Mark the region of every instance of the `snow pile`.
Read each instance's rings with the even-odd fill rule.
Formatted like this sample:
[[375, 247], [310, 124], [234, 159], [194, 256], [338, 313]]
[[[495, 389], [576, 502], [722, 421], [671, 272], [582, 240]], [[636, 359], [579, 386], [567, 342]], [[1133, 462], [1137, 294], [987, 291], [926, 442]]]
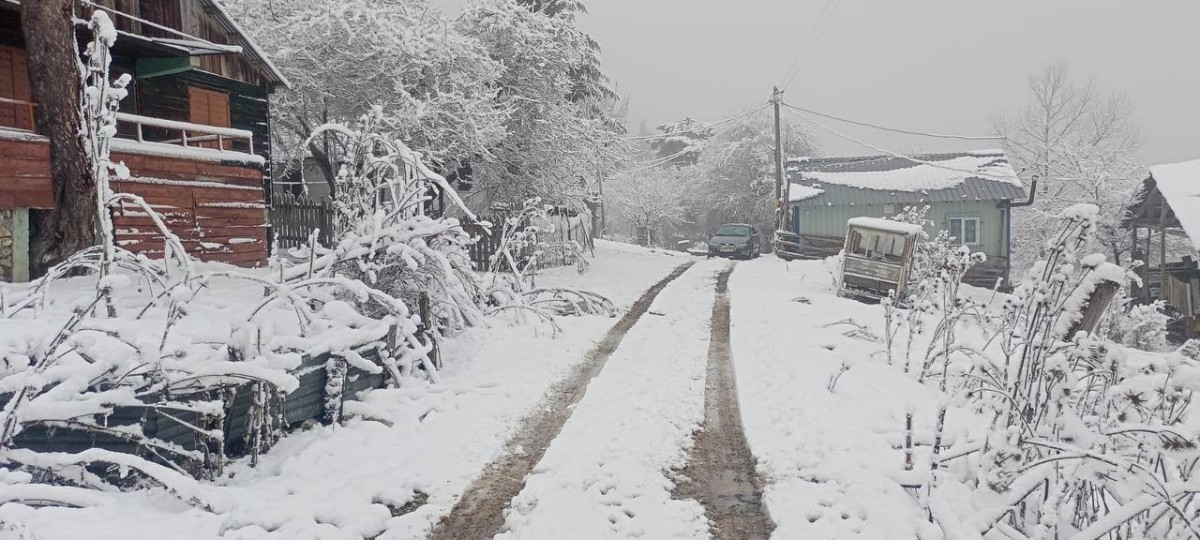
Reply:
[[1150, 174], [1159, 190], [1191, 240], [1194, 249], [1200, 250], [1200, 159], [1187, 162], [1154, 166], [1150, 168]]
[[974, 152], [944, 159], [934, 159], [908, 162], [909, 166], [883, 171], [841, 172], [822, 170], [807, 170], [801, 173], [807, 181], [866, 189], [915, 192], [953, 188], [972, 178], [979, 178], [1006, 183], [1019, 187], [1023, 185], [1000, 149]]

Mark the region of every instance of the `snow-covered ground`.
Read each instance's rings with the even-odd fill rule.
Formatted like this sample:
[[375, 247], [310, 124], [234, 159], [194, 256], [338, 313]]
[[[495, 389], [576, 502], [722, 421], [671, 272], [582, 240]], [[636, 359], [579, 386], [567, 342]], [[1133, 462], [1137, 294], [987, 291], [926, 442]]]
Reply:
[[[19, 538], [26, 531], [39, 540], [117, 539], [139, 540], [231, 538], [318, 539], [364, 538], [399, 539], [422, 538], [490, 461], [498, 456], [517, 423], [617, 320], [611, 317], [560, 318], [561, 334], [552, 337], [545, 328], [511, 325], [496, 319], [491, 328], [473, 329], [443, 345], [444, 366], [441, 385], [411, 384], [403, 388], [367, 392], [361, 405], [350, 405], [346, 412], [378, 421], [352, 420], [341, 426], [316, 428], [286, 437], [252, 468], [244, 461], [227, 468], [227, 475], [205, 486], [206, 494], [220, 502], [217, 514], [192, 508], [160, 490], [97, 494], [97, 505], [86, 509], [38, 508], [0, 502], [0, 523], [17, 528], [0, 531], [0, 539]], [[538, 276], [538, 285], [567, 285], [606, 294], [623, 311], [648, 288], [689, 257], [600, 241], [590, 271], [579, 276], [573, 268], [554, 269]]]
[[708, 523], [698, 502], [672, 499], [673, 482], [668, 473], [684, 466], [692, 434], [703, 420], [705, 374], [716, 273], [731, 263], [711, 260], [698, 263], [664, 289], [641, 320], [635, 325], [588, 388], [587, 393], [526, 482], [525, 488], [514, 500], [505, 525], [508, 531], [497, 536], [497, 540], [606, 539], [616, 538], [693, 539], [707, 538]]
[[[988, 424], [964, 406], [973, 403], [962, 395], [952, 398], [904, 370], [903, 331], [894, 350], [895, 365], [889, 365], [883, 342], [884, 309], [835, 296], [832, 264], [828, 261], [784, 261], [767, 256], [737, 264], [729, 281], [731, 345], [744, 432], [763, 483], [763, 501], [775, 527], [772, 540], [830, 539], [977, 538], [988, 517], [1008, 507], [986, 486], [961, 482], [962, 473], [979, 465], [978, 445]], [[85, 509], [37, 508], [0, 501], [0, 538], [95, 539], [423, 539], [489, 465], [503, 455], [521, 420], [537, 409], [548, 389], [567, 376], [617, 320], [606, 317], [560, 318], [563, 332], [553, 337], [546, 327], [510, 324], [495, 318], [492, 327], [471, 330], [445, 343], [441, 384], [413, 382], [401, 388], [366, 392], [345, 409], [353, 418], [342, 425], [315, 428], [286, 437], [253, 467], [244, 461], [232, 465], [223, 477], [199, 486], [214, 512], [197, 509], [162, 491], [87, 492], [94, 505]], [[590, 272], [580, 275], [571, 267], [542, 273], [538, 285], [575, 287], [607, 294], [622, 311], [680, 264], [696, 264], [669, 284], [617, 345], [549, 445], [507, 510], [497, 540], [710, 538], [706, 507], [676, 492], [677, 471], [686, 466], [695, 433], [705, 422], [705, 384], [716, 273], [734, 263], [599, 241]], [[930, 483], [934, 426], [941, 406], [948, 410], [942, 448], [945, 465], [930, 501], [924, 488], [904, 487]], [[969, 319], [955, 329], [957, 342], [983, 350], [979, 329]], [[906, 415], [913, 415], [913, 467], [908, 471], [904, 448]], [[996, 308], [1006, 300], [988, 291], [971, 289], [965, 295]], [[925, 356], [926, 335], [917, 336], [913, 364]]]
[[[865, 539], [942, 538], [929, 528], [926, 514], [899, 482], [905, 457], [898, 447], [905, 427], [905, 411], [913, 411], [917, 435], [930, 433], [940, 396], [936, 388], [919, 384], [899, 366], [888, 366], [880, 344], [843, 334], [854, 326], [836, 323], [849, 319], [881, 336], [884, 323], [881, 307], [835, 297], [831, 269], [825, 261], [782, 261], [771, 256], [740, 264], [730, 279], [732, 347], [745, 432], [765, 483], [764, 501], [777, 527], [773, 539]], [[831, 393], [827, 388], [831, 377], [845, 364], [849, 366]], [[952, 409], [947, 442], [953, 442], [958, 418]]]

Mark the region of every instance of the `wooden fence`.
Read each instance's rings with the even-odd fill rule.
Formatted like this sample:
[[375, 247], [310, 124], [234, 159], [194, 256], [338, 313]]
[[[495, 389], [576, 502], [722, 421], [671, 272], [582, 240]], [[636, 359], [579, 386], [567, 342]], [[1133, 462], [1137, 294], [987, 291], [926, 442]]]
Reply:
[[[549, 215], [551, 227], [541, 227], [536, 234], [536, 245], [525, 245], [514, 251], [513, 255], [519, 265], [523, 266], [536, 251], [541, 251], [535, 262], [538, 269], [550, 268], [573, 265], [578, 252], [572, 245], [577, 244], [580, 249], [594, 253], [594, 242], [588, 216], [584, 214], [571, 214], [560, 212]], [[504, 212], [494, 212], [489, 215], [481, 216], [482, 220], [492, 224], [491, 229], [475, 224], [464, 224], [464, 230], [477, 240], [468, 249], [475, 270], [481, 272], [490, 270], [492, 257], [500, 247], [504, 224], [510, 215]]]
[[[331, 248], [333, 233], [333, 208], [330, 199], [277, 194], [272, 202], [270, 217], [276, 247], [284, 249], [307, 246], [312, 230], [319, 229], [318, 244]], [[540, 268], [549, 268], [575, 264], [576, 251], [572, 244], [577, 244], [583, 250], [594, 251], [594, 243], [588, 215], [555, 210], [549, 216], [551, 228], [543, 225], [537, 233], [538, 248], [525, 246], [515, 252], [518, 264], [523, 265], [534, 252], [541, 249], [535, 264]], [[510, 214], [500, 211], [480, 217], [493, 225], [490, 229], [477, 224], [465, 223], [462, 228], [476, 240], [467, 248], [475, 271], [488, 271], [491, 267], [491, 257], [500, 247], [503, 226]]]
[[270, 211], [270, 220], [276, 248], [289, 248], [307, 246], [313, 230], [319, 230], [318, 243], [323, 246], [331, 247], [333, 228], [333, 209], [331, 200], [327, 198], [314, 198], [281, 194], [276, 194], [273, 199]]

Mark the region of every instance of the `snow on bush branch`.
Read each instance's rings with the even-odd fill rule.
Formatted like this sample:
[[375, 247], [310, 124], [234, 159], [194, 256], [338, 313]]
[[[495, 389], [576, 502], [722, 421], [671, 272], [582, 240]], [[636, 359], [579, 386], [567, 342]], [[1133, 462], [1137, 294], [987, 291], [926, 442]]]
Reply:
[[[5, 287], [0, 309], [4, 339], [0, 350], [0, 499], [71, 505], [87, 504], [90, 499], [79, 490], [106, 489], [108, 483], [161, 485], [184, 500], [212, 510], [217, 506], [209, 491], [192, 477], [219, 472], [224, 462], [225, 413], [239, 391], [254, 394], [245, 444], [256, 453], [279, 435], [279, 397], [296, 389], [302, 360], [326, 355], [370, 373], [386, 373], [396, 383], [420, 369], [436, 380], [436, 371], [429, 361], [430, 342], [419, 330], [419, 321], [400, 297], [338, 272], [319, 272], [314, 264], [305, 275], [282, 280], [232, 269], [201, 270], [155, 211], [136, 195], [111, 192], [108, 175], [127, 176], [125, 166], [109, 161], [110, 140], [115, 136], [115, 114], [129, 78], [108, 79], [109, 51], [117, 35], [106, 15], [98, 9], [89, 23], [95, 38], [87, 49], [80, 127], [95, 173], [102, 245], [77, 253], [31, 284]], [[152, 218], [166, 245], [163, 260], [151, 260], [115, 246], [107, 209], [118, 203], [135, 204]], [[55, 432], [80, 432], [108, 440], [123, 441], [137, 452], [127, 454], [94, 448], [71, 453], [33, 452], [38, 437], [52, 437]], [[150, 415], [183, 426], [193, 434], [195, 445], [160, 439], [140, 421]], [[387, 234], [416, 236], [445, 226], [409, 213]], [[417, 261], [423, 254], [421, 247], [378, 233], [371, 239], [402, 258]], [[412, 168], [423, 169], [416, 156], [404, 155]]]
[[[1196, 440], [1200, 433], [1200, 419], [1191, 405], [1193, 395], [1200, 390], [1200, 347], [1193, 341], [1173, 353], [1150, 354], [1113, 345], [1099, 333], [1090, 334], [1102, 306], [1130, 276], [1124, 268], [1106, 262], [1103, 254], [1089, 254], [1097, 228], [1097, 207], [1078, 204], [1061, 212], [1062, 226], [1044, 247], [1049, 256], [1035, 265], [997, 311], [988, 312], [956, 291], [955, 270], [965, 263], [952, 256], [942, 261], [937, 300], [926, 306], [919, 288], [912, 313], [933, 312], [939, 323], [930, 337], [925, 365], [917, 377], [933, 377], [962, 406], [980, 413], [989, 424], [986, 438], [944, 450], [953, 457], [939, 457], [940, 445], [932, 448], [931, 472], [919, 499], [950, 538], [979, 538], [994, 535], [1016, 538], [1199, 538], [1196, 466], [1200, 461]], [[964, 320], [976, 321], [982, 344], [956, 342], [957, 336], [968, 332]], [[946, 413], [938, 410], [935, 439], [940, 441]], [[885, 309], [889, 321], [896, 315]]]

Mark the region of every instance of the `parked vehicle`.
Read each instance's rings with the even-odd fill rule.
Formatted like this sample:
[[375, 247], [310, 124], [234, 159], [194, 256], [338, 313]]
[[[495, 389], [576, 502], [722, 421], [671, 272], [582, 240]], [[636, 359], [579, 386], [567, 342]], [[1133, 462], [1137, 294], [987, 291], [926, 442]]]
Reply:
[[881, 218], [861, 217], [849, 220], [843, 255], [841, 286], [839, 296], [878, 299], [888, 296], [889, 290], [894, 290], [897, 298], [904, 297], [914, 251], [923, 228], [919, 225], [904, 223]]
[[744, 258], [748, 259], [758, 257], [762, 249], [762, 243], [761, 236], [756, 228], [747, 224], [724, 224], [718, 228], [708, 241], [708, 257], [716, 256], [734, 258]]

